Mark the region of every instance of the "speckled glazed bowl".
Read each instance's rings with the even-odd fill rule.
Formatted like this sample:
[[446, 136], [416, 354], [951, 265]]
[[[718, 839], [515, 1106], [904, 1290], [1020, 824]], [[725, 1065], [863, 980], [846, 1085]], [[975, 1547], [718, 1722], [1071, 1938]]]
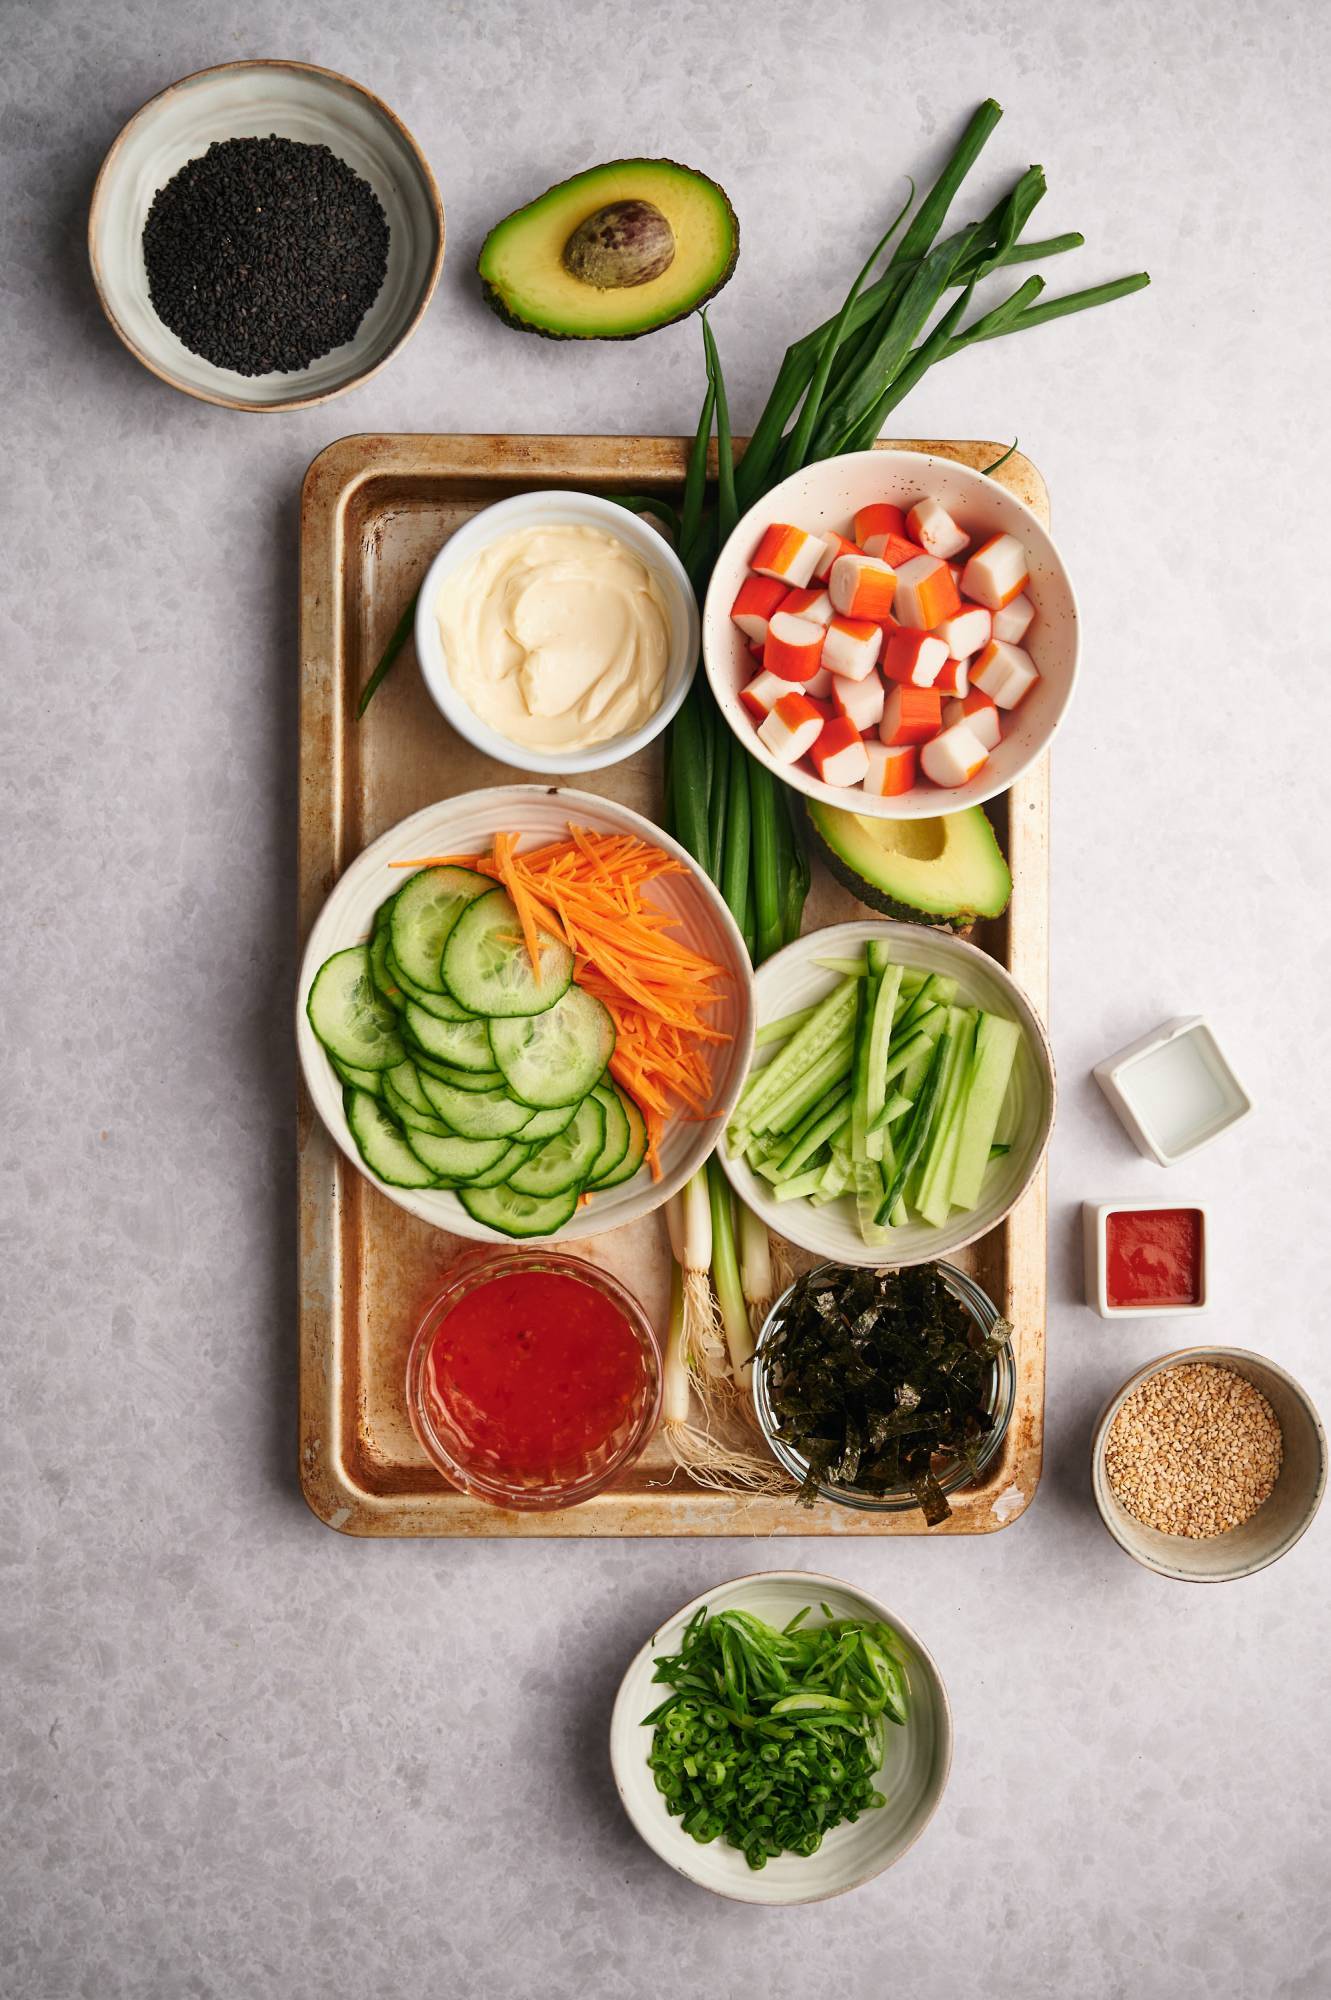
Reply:
[[[420, 323], [438, 281], [444, 257], [444, 212], [434, 177], [416, 142], [390, 109], [368, 90], [342, 75], [310, 65], [278, 59], [228, 63], [187, 76], [145, 103], [123, 128], [102, 164], [93, 193], [88, 229], [91, 270], [101, 305], [122, 343], [160, 380], [204, 401], [247, 412], [294, 409], [325, 401], [363, 382], [384, 366]], [[390, 245], [385, 281], [353, 339], [298, 371], [246, 378], [191, 352], [160, 319], [150, 303], [142, 246], [143, 226], [155, 194], [183, 166], [222, 139], [271, 135], [327, 146], [373, 187], [389, 221]]]
[[[726, 721], [749, 753], [797, 791], [826, 804], [885, 819], [934, 817], [971, 807], [1005, 792], [1046, 752], [1071, 700], [1078, 662], [1079, 628], [1076, 599], [1065, 565], [1046, 528], [1020, 499], [984, 474], [955, 461], [926, 453], [887, 450], [859, 452], [815, 463], [778, 484], [742, 518], [717, 560], [703, 610], [703, 652], [707, 674]], [[1038, 613], [1025, 644], [1042, 678], [1004, 723], [1006, 737], [967, 786], [950, 791], [925, 783], [888, 799], [824, 783], [802, 764], [785, 766], [771, 759], [738, 695], [756, 671], [746, 640], [730, 620], [731, 609], [763, 531], [781, 521], [809, 530], [848, 532], [856, 511], [877, 501], [908, 507], [926, 494], [940, 501], [973, 539], [1009, 532], [1024, 543], [1030, 563], [1028, 593]]]

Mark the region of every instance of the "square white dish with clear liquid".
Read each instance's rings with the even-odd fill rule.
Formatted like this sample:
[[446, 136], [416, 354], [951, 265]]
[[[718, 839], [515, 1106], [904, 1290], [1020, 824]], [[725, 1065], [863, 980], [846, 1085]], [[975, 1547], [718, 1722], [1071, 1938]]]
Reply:
[[1167, 1167], [1193, 1154], [1251, 1113], [1253, 1104], [1224, 1055], [1204, 1016], [1175, 1017], [1094, 1067], [1094, 1076], [1141, 1153]]

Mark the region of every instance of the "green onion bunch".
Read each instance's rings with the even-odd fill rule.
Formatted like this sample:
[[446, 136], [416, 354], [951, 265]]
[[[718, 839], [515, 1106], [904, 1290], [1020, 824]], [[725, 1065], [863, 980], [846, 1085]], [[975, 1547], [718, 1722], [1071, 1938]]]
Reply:
[[905, 1725], [909, 1692], [894, 1633], [882, 1623], [833, 1618], [825, 1605], [826, 1625], [806, 1628], [807, 1606], [781, 1631], [746, 1611], [698, 1612], [685, 1628], [678, 1653], [656, 1658], [654, 1677], [673, 1691], [646, 1719], [655, 1729], [648, 1761], [668, 1809], [700, 1844], [724, 1838], [757, 1870], [782, 1851], [811, 1856], [829, 1830], [885, 1803], [874, 1782], [883, 1760], [884, 1722]]

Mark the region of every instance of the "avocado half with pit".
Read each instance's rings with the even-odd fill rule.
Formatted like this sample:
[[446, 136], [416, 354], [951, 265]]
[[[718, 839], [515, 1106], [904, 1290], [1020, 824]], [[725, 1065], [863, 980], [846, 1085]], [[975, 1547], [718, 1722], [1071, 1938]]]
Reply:
[[666, 159], [623, 159], [593, 168], [556, 185], [494, 226], [485, 240], [477, 263], [487, 304], [512, 327], [558, 339], [630, 339], [687, 316], [717, 292], [733, 273], [739, 246], [738, 220], [722, 187], [698, 171]]
[[1011, 893], [1011, 876], [988, 818], [979, 806], [941, 817], [894, 820], [872, 818], [809, 800], [808, 815], [817, 850], [832, 874], [867, 906], [890, 917], [964, 930], [980, 917], [997, 917], [1007, 908]]

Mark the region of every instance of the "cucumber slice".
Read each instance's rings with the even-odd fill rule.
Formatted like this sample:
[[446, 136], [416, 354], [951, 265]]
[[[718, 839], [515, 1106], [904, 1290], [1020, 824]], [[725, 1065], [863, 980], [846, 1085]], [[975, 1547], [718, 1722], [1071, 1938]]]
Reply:
[[448, 991], [473, 1013], [508, 1018], [538, 1014], [554, 1005], [571, 986], [574, 954], [548, 930], [539, 932], [540, 965], [534, 968], [522, 940], [521, 926], [517, 911], [504, 889], [493, 889], [466, 908], [448, 939], [443, 961], [443, 978]]
[[408, 1146], [377, 1098], [367, 1092], [349, 1088], [344, 1091], [344, 1107], [348, 1125], [365, 1164], [376, 1177], [390, 1185], [409, 1188], [423, 1188], [435, 1185], [436, 1175]]
[[599, 1189], [614, 1187], [631, 1179], [641, 1168], [647, 1151], [648, 1137], [646, 1124], [642, 1113], [634, 1100], [617, 1085], [612, 1085], [629, 1125], [629, 1142], [625, 1155], [614, 1169], [588, 1185]]
[[564, 1225], [576, 1211], [580, 1194], [575, 1187], [560, 1195], [543, 1198], [527, 1196], [502, 1185], [483, 1189], [468, 1186], [458, 1189], [458, 1198], [471, 1218], [509, 1237], [525, 1238], [551, 1235]]
[[628, 1153], [630, 1134], [628, 1115], [614, 1087], [600, 1083], [591, 1094], [600, 1105], [605, 1118], [605, 1141], [601, 1152], [593, 1164], [588, 1176], [589, 1181], [596, 1182], [612, 1172]]
[[398, 1005], [402, 1004], [402, 996], [413, 1001], [424, 1011], [439, 1019], [450, 1020], [468, 1020], [476, 1018], [449, 994], [432, 992], [411, 981], [394, 959], [390, 944], [386, 953], [386, 972], [399, 991]]
[[404, 992], [389, 966], [389, 943], [387, 925], [379, 923], [372, 935], [369, 947], [370, 967], [372, 980], [380, 995], [396, 1010], [400, 1010], [404, 1001]]
[[434, 1108], [426, 1096], [421, 1086], [418, 1073], [413, 1063], [407, 1060], [384, 1073], [385, 1083], [391, 1087], [392, 1094], [423, 1115], [435, 1116]]
[[503, 1072], [512, 1093], [537, 1109], [574, 1102], [586, 1096], [603, 1075], [615, 1044], [614, 1022], [601, 1002], [577, 986], [573, 986], [547, 1011], [517, 1019], [499, 1019], [490, 1023], [490, 1040], [496, 1064]]
[[468, 1185], [474, 1188], [483, 1188], [507, 1182], [510, 1174], [530, 1156], [534, 1148], [520, 1141], [515, 1141], [509, 1145], [501, 1159], [491, 1168], [473, 1178]]
[[565, 1129], [575, 1116], [578, 1108], [577, 1103], [536, 1111], [521, 1129], [522, 1143], [538, 1143]]
[[421, 1085], [434, 1116], [443, 1120], [447, 1127], [465, 1137], [478, 1139], [511, 1138], [523, 1130], [530, 1118], [529, 1108], [503, 1092], [460, 1091], [428, 1074], [422, 1074]]
[[440, 1137], [449, 1136], [451, 1129], [447, 1123], [432, 1113], [419, 1113], [398, 1092], [385, 1074], [383, 1100], [386, 1109], [402, 1128], [408, 1137], [414, 1130]]
[[455, 1067], [475, 1071], [489, 1070], [495, 1066], [495, 1060], [484, 1020], [452, 1022], [438, 1020], [426, 1013], [413, 1002], [408, 1001], [403, 1014], [403, 1024], [409, 1041], [437, 1061]]
[[503, 1074], [497, 1068], [483, 1071], [465, 1071], [414, 1053], [413, 1060], [417, 1069], [456, 1089], [475, 1092], [486, 1091], [502, 1091], [506, 1088]]
[[436, 1176], [465, 1184], [497, 1165], [509, 1149], [504, 1139], [474, 1139], [451, 1135], [444, 1137], [411, 1131], [407, 1133], [407, 1142], [413, 1155]]
[[390, 917], [392, 954], [402, 972], [417, 985], [435, 993], [446, 991], [440, 965], [446, 943], [468, 905], [494, 888], [492, 879], [465, 868], [446, 866], [424, 870], [410, 878], [396, 895]]
[[605, 1143], [605, 1112], [595, 1098], [587, 1096], [578, 1107], [575, 1117], [564, 1131], [545, 1141], [509, 1178], [509, 1186], [517, 1193], [544, 1197], [582, 1188]]
[[383, 1073], [362, 1070], [341, 1062], [330, 1055], [329, 1059], [335, 1073], [344, 1085], [367, 1091], [372, 1095], [379, 1096], [381, 1092]]
[[386, 1070], [403, 1059], [404, 1053], [394, 1013], [373, 985], [367, 945], [359, 945], [336, 953], [323, 964], [312, 983], [307, 1001], [307, 1014], [314, 1032], [329, 1054], [351, 1066], [372, 1071]]

